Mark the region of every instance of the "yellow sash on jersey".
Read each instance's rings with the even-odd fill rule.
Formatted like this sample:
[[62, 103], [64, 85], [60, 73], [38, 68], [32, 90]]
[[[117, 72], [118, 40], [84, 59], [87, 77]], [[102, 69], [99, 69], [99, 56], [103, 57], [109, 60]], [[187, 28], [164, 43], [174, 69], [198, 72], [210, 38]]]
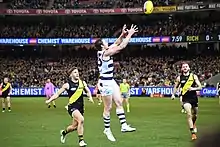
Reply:
[[182, 95], [184, 95], [192, 85], [194, 82], [194, 78], [192, 73], [191, 73], [187, 81], [183, 87], [182, 90]]
[[75, 102], [76, 102], [76, 100], [80, 98], [83, 93], [84, 87], [83, 83], [80, 79], [79, 82], [79, 84], [77, 89], [73, 95], [69, 98], [69, 104], [71, 104]]
[[2, 92], [6, 91], [9, 87], [10, 89], [10, 83], [5, 84], [7, 85], [2, 89]]

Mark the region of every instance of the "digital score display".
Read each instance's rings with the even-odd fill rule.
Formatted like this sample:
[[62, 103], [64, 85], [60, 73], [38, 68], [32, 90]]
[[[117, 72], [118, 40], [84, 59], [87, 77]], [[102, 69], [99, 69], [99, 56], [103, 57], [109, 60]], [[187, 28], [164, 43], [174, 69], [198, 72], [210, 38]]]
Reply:
[[211, 34], [209, 35], [204, 35], [198, 36], [194, 35], [188, 36], [171, 36], [171, 42], [177, 42], [175, 43], [182, 42], [212, 42], [216, 41], [216, 42], [220, 41], [220, 34]]

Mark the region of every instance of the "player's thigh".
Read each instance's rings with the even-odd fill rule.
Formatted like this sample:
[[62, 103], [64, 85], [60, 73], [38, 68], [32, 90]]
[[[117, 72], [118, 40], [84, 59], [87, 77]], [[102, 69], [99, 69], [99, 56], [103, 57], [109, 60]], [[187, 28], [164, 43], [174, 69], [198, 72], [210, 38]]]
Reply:
[[80, 123], [84, 122], [84, 118], [81, 112], [77, 109], [73, 111], [72, 115], [75, 121], [77, 121], [77, 123]]
[[185, 110], [187, 113], [188, 114], [190, 114], [191, 116], [192, 112], [192, 105], [191, 104], [187, 102], [183, 102], [183, 106]]
[[7, 102], [10, 102], [11, 100], [10, 96], [7, 96], [6, 98]]
[[100, 90], [102, 99], [103, 101], [104, 106], [106, 109], [110, 109], [112, 106], [112, 97], [113, 91], [112, 87], [108, 86], [103, 86]]
[[121, 106], [122, 104], [121, 98], [122, 98], [121, 94], [120, 89], [116, 82], [114, 80], [113, 89], [113, 99], [116, 105], [117, 106]]

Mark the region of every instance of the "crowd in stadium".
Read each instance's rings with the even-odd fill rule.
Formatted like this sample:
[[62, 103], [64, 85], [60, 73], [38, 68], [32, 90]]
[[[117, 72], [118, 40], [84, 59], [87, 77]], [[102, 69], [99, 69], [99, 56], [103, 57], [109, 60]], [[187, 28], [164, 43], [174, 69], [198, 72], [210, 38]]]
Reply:
[[[105, 24], [105, 25], [93, 23], [91, 24], [72, 24], [66, 23], [68, 24], [54, 26], [54, 24], [52, 25], [42, 23], [36, 24], [26, 24], [23, 23], [19, 24], [5, 24], [0, 25], [0, 37], [37, 37], [92, 37], [96, 38], [100, 37], [107, 37], [118, 36], [119, 33], [123, 24], [117, 24], [117, 25], [110, 23]], [[141, 37], [148, 36], [175, 35], [203, 35], [213, 33], [215, 33], [220, 30], [218, 23], [202, 23], [188, 24], [182, 21], [169, 20], [167, 21], [157, 21], [149, 23], [145, 25], [139, 25], [139, 32], [134, 36], [139, 36]]]
[[[123, 53], [115, 57], [115, 77], [119, 82], [124, 78], [128, 79], [132, 86], [145, 85], [152, 86], [167, 85], [173, 85], [176, 77], [180, 71], [180, 62], [186, 60], [190, 62], [191, 68], [194, 73], [198, 74], [201, 81], [202, 81], [220, 72], [220, 65], [215, 63], [220, 63], [220, 58], [213, 55], [204, 57], [200, 56], [195, 58], [194, 56], [190, 56], [186, 54], [188, 56], [169, 56], [169, 47], [163, 47], [161, 50], [157, 47], [148, 47], [137, 50], [130, 51], [130, 49], [126, 49]], [[5, 76], [9, 76], [10, 80], [14, 87], [34, 87], [43, 86], [47, 78], [50, 78], [57, 87], [63, 84], [67, 78], [66, 72], [67, 72], [69, 68], [75, 66], [79, 67], [80, 73], [83, 79], [91, 86], [95, 86], [97, 82], [98, 76], [97, 64], [96, 51], [93, 49], [89, 49], [77, 48], [79, 49], [66, 53], [70, 56], [63, 55], [66, 57], [49, 58], [44, 55], [46, 57], [41, 57], [42, 53], [37, 57], [25, 57], [26, 56], [30, 56], [24, 50], [20, 52], [19, 59], [10, 55], [13, 55], [13, 51], [9, 56], [8, 58], [0, 58], [0, 69], [6, 69], [1, 71], [0, 75], [1, 79]], [[172, 47], [177, 52], [174, 54], [180, 53], [180, 51], [184, 49]], [[165, 55], [162, 50], [167, 53]], [[24, 59], [21, 54], [23, 52]], [[32, 55], [36, 54], [34, 51]], [[134, 48], [131, 45], [130, 48]]]

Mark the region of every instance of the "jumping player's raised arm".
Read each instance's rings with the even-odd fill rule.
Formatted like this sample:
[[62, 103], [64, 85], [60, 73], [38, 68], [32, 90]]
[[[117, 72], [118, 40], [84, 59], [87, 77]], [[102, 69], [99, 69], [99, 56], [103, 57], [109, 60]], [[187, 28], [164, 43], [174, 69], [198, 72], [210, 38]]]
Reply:
[[116, 46], [121, 44], [125, 35], [127, 34], [126, 25], [126, 23], [123, 27], [122, 32], [118, 39], [114, 42], [114, 44], [110, 46], [110, 47], [114, 45]]
[[174, 99], [175, 97], [176, 92], [179, 90], [180, 80], [180, 76], [178, 76], [175, 82], [174, 89], [172, 94], [171, 99]]
[[46, 101], [46, 105], [47, 104], [53, 101], [59, 97], [66, 89], [69, 89], [69, 85], [70, 84], [66, 83], [52, 96], [49, 100]]
[[91, 92], [87, 85], [85, 81], [83, 81], [84, 89], [87, 94], [88, 98], [89, 96], [89, 102], [90, 100], [93, 104], [94, 103]]
[[131, 38], [134, 33], [138, 32], [138, 29], [136, 25], [132, 25], [130, 29], [131, 30], [126, 31], [128, 32], [128, 34], [124, 40], [117, 46], [116, 45], [110, 46], [106, 51], [105, 49], [104, 56], [111, 56], [118, 53], [123, 49], [126, 47], [129, 42]]

